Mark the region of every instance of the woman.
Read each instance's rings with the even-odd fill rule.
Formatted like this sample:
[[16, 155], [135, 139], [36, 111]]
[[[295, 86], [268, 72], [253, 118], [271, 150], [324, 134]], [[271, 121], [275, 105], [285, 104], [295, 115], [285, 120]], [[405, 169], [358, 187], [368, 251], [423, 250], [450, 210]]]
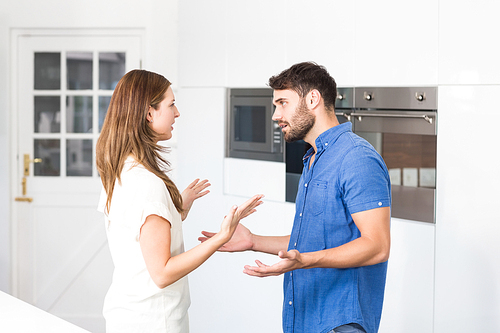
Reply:
[[219, 248], [230, 240], [240, 219], [250, 215], [261, 202], [262, 195], [256, 195], [239, 207], [233, 206], [223, 221], [220, 230], [214, 237], [186, 252], [183, 247], [182, 224], [195, 200], [207, 194], [209, 182], [196, 180], [181, 194], [173, 182], [165, 173], [168, 162], [161, 157], [162, 148], [157, 143], [171, 138], [175, 119], [180, 116], [175, 104], [175, 98], [169, 81], [161, 75], [143, 70], [133, 70], [125, 75], [119, 82], [113, 94], [97, 145], [97, 166], [103, 185], [99, 208], [105, 215], [106, 228], [110, 250], [115, 268], [112, 283], [105, 299], [103, 312], [106, 320], [107, 332], [189, 332], [187, 310], [190, 304], [187, 274], [197, 268]]

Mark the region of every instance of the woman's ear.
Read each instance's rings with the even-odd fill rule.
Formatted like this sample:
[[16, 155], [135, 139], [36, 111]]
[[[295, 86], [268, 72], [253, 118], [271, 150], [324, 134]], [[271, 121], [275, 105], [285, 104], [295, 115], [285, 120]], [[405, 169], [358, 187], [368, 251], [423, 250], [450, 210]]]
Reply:
[[153, 109], [150, 105], [147, 116], [147, 120], [150, 124], [151, 122], [152, 124], [153, 120], [152, 109]]

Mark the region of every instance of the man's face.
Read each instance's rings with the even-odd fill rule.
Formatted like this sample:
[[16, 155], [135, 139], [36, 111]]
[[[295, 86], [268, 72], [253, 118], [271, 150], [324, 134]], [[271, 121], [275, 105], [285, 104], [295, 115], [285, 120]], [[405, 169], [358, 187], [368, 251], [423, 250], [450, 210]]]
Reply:
[[277, 121], [283, 132], [285, 141], [290, 142], [296, 141], [304, 139], [314, 125], [316, 118], [307, 107], [305, 100], [305, 98], [300, 98], [296, 92], [289, 90], [274, 90], [274, 100], [273, 102], [276, 107], [275, 111], [273, 115], [273, 120]]

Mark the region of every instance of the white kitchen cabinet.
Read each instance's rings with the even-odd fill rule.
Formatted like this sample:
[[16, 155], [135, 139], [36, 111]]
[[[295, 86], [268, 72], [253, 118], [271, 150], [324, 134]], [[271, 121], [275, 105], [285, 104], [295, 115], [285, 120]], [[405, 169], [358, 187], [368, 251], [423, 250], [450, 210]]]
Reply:
[[226, 5], [228, 13], [226, 25], [227, 35], [226, 45], [227, 49], [227, 87], [265, 87], [269, 77], [282, 71], [286, 65], [286, 30], [294, 23], [287, 18], [287, 0], [265, 0], [239, 1], [227, 1]]
[[418, 222], [393, 218], [391, 222], [391, 252], [389, 260], [384, 304], [379, 333], [413, 333], [432, 332], [433, 326], [434, 265], [435, 239], [435, 225], [430, 223]]
[[439, 86], [439, 98], [437, 194], [436, 254], [435, 333], [460, 332], [500, 332], [500, 243], [498, 239], [500, 232], [500, 220], [498, 212], [500, 201], [500, 170], [498, 125], [500, 121], [497, 98], [500, 94], [500, 86]]
[[354, 52], [355, 42], [354, 35], [355, 27], [353, 23], [355, 18], [354, 13], [354, 2], [337, 0], [317, 0], [305, 2], [301, 0], [288, 0], [286, 11], [286, 20], [290, 22], [284, 31], [286, 36], [286, 51], [287, 67], [302, 61], [313, 61], [326, 67], [329, 72], [335, 79], [339, 86], [350, 86], [354, 84]]
[[196, 178], [208, 178], [212, 185], [211, 189], [222, 193], [223, 175], [223, 162], [225, 151], [225, 128], [226, 94], [226, 88], [195, 88], [181, 88], [176, 95], [176, 102], [180, 115], [174, 125], [174, 136], [176, 136], [178, 151], [177, 156], [179, 164], [172, 166], [179, 175], [178, 186], [186, 186]]
[[226, 56], [226, 31], [227, 27], [226, 23], [227, 9], [225, 0], [204, 1], [188, 0], [178, 2], [179, 10], [179, 19], [178, 23], [179, 35], [179, 82], [173, 82], [177, 85], [195, 87], [218, 87], [225, 86], [227, 57]]
[[500, 84], [500, 49], [498, 45], [498, 31], [500, 31], [500, 21], [497, 16], [500, 11], [500, 2], [487, 0], [474, 1], [470, 0], [464, 0], [459, 2], [451, 0], [440, 0], [439, 21], [439, 84]]
[[438, 75], [438, 1], [431, 0], [413, 1], [384, 0], [380, 1], [361, 0], [355, 2], [354, 23], [356, 28], [355, 37], [355, 85], [360, 86], [364, 85], [389, 86], [437, 85]]
[[266, 199], [279, 202], [285, 202], [286, 190], [286, 163], [234, 158], [225, 158], [224, 163], [224, 193], [227, 195], [234, 195], [238, 196], [249, 197], [259, 193], [265, 194]]

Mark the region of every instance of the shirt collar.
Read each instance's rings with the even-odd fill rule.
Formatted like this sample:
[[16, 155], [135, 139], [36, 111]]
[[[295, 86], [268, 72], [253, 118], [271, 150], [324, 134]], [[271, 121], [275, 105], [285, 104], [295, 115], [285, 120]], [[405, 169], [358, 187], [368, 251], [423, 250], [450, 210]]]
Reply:
[[[341, 124], [340, 124], [329, 129], [320, 134], [315, 141], [316, 146], [317, 150], [316, 156], [318, 156], [325, 150], [330, 146], [333, 145], [340, 135], [344, 133], [352, 130], [352, 122], [346, 122]], [[304, 163], [314, 152], [314, 148], [311, 147], [304, 156]]]

